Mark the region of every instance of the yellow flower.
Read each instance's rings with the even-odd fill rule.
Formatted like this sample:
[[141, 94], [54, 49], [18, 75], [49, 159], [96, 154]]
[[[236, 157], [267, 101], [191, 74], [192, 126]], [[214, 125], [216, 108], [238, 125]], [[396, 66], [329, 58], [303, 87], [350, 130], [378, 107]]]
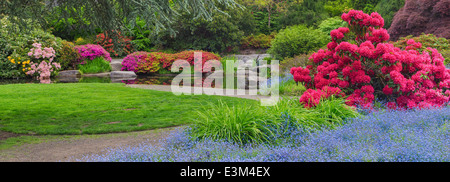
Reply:
[[16, 60], [12, 59], [11, 62], [14, 62]]
[[21, 65], [24, 67], [25, 67], [25, 65]]
[[21, 64], [21, 62], [18, 62], [18, 64]]
[[11, 56], [6, 57], [9, 59], [7, 60], [11, 60]]
[[24, 71], [25, 71], [25, 69], [21, 69]]
[[29, 70], [31, 70], [30, 66], [28, 69]]

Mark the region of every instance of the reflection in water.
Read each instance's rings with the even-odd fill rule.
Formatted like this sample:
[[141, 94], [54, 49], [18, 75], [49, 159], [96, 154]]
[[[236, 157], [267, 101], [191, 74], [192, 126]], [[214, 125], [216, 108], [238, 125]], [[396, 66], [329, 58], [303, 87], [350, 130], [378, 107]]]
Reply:
[[[34, 79], [10, 79], [4, 80], [0, 79], [0, 85], [9, 84], [39, 84], [39, 83], [43, 84], [72, 83], [118, 83], [133, 84], [156, 85], [171, 85], [173, 80], [176, 76], [138, 76], [137, 78], [130, 80], [123, 80], [119, 79], [117, 80], [113, 80], [109, 77], [83, 77], [79, 78], [73, 77], [64, 78], [64, 77], [59, 78], [38, 80]], [[198, 87], [203, 87], [201, 86], [212, 88], [223, 88], [227, 80], [224, 78], [222, 86], [218, 87], [214, 80], [210, 86], [203, 83], [207, 79], [203, 76], [201, 84], [195, 82], [195, 77], [190, 77], [191, 81], [191, 86]], [[234, 88], [238, 87], [237, 86], [237, 78], [234, 78]], [[183, 86], [182, 80], [179, 85]]]
[[44, 79], [39, 79], [40, 83], [43, 84], [50, 84], [51, 83], [51, 79], [49, 78], [42, 78]]
[[[174, 76], [141, 76], [133, 80], [123, 80], [122, 83], [129, 84], [133, 84], [154, 85], [172, 85], [172, 80], [176, 77]], [[202, 83], [198, 82], [195, 81], [195, 77], [190, 77], [191, 81], [190, 86], [196, 87], [213, 88], [223, 88], [226, 82], [225, 76], [223, 79], [224, 79], [221, 85], [216, 85], [216, 82], [214, 81], [209, 85], [205, 84], [205, 79], [206, 81], [207, 77], [202, 77], [201, 82]], [[235, 79], [234, 86], [232, 89], [236, 88], [237, 82], [237, 78], [233, 78]], [[179, 86], [183, 86], [183, 81], [179, 82]]]

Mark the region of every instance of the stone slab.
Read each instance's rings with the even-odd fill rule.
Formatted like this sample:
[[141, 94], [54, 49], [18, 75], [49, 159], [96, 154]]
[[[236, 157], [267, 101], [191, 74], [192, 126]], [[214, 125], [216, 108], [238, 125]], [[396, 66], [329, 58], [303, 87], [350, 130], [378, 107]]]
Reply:
[[81, 76], [81, 74], [79, 70], [64, 70], [66, 71], [61, 71], [58, 73], [58, 77], [77, 77]]
[[135, 73], [132, 71], [113, 71], [110, 73], [110, 77], [113, 78], [133, 78], [137, 77], [136, 73]]

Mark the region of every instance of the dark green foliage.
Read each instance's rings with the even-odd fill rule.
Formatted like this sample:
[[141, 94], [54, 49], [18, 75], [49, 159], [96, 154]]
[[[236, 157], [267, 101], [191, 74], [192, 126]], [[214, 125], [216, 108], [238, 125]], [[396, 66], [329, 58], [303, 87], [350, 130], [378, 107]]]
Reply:
[[325, 0], [304, 0], [303, 3], [294, 3], [290, 6], [284, 15], [280, 16], [278, 22], [282, 28], [289, 26], [295, 25], [302, 24], [309, 26], [317, 25], [317, 23], [329, 17], [328, 13], [324, 9]]
[[312, 51], [315, 51], [320, 48], [326, 45], [329, 38], [328, 38], [327, 34], [319, 30], [313, 28], [309, 28], [303, 25], [298, 25], [296, 26], [292, 26], [287, 28], [280, 31], [272, 42], [272, 46], [268, 52], [273, 55], [276, 59], [283, 60], [284, 58], [291, 57], [301, 54], [306, 54]]
[[144, 21], [139, 18], [137, 18], [136, 21], [136, 26], [133, 28], [131, 33], [129, 33], [129, 36], [133, 38], [131, 42], [136, 50], [137, 51], [142, 51], [151, 52], [151, 49], [153, 46], [151, 38], [152, 31], [149, 29], [145, 28], [145, 21]]
[[384, 28], [387, 29], [391, 28], [390, 27], [394, 16], [397, 11], [404, 6], [405, 0], [379, 0], [379, 3], [375, 6], [374, 11], [378, 12], [384, 19], [385, 20], [385, 24]]
[[175, 1], [161, 0], [135, 0], [131, 1], [127, 0], [86, 0], [82, 1], [76, 0], [15, 0], [13, 1], [0, 1], [0, 18], [5, 16], [20, 17], [17, 21], [21, 26], [22, 31], [26, 29], [23, 19], [31, 19], [38, 22], [42, 27], [48, 28], [50, 23], [45, 20], [51, 15], [61, 13], [60, 19], [65, 19], [67, 23], [69, 18], [73, 18], [72, 22], [89, 22], [84, 29], [94, 31], [97, 27], [104, 31], [110, 31], [115, 30], [124, 31], [127, 24], [132, 28], [136, 26], [136, 18], [140, 18], [146, 22], [146, 28], [151, 28], [157, 31], [168, 29], [171, 33], [175, 33], [169, 26], [180, 12], [189, 12], [195, 18], [202, 18], [208, 20], [212, 20], [212, 13], [220, 10], [216, 5], [222, 5], [228, 7], [235, 7], [240, 6], [232, 0], [179, 0]]
[[260, 10], [262, 11], [255, 11], [253, 14], [253, 15], [255, 19], [257, 32], [264, 34], [270, 34], [271, 32], [280, 30], [281, 28], [278, 22], [279, 15], [278, 14], [273, 14], [271, 18], [271, 25], [269, 29], [268, 24], [268, 12], [264, 9]]
[[179, 33], [174, 37], [167, 31], [157, 36], [156, 43], [160, 47], [173, 49], [177, 51], [181, 51], [190, 49], [193, 50], [202, 50], [219, 53], [236, 51], [239, 47], [242, 38], [246, 33], [244, 32], [253, 32], [253, 30], [247, 30], [252, 27], [252, 19], [248, 19], [251, 17], [250, 12], [240, 9], [230, 9], [226, 11], [230, 16], [217, 12], [213, 13], [212, 17], [213, 17], [212, 21], [208, 21], [203, 19], [196, 19], [191, 15], [184, 13], [172, 25], [173, 29]]
[[[90, 35], [95, 35], [101, 33], [101, 29], [98, 28], [94, 29], [89, 28], [90, 22], [85, 19], [87, 18], [79, 17], [83, 15], [80, 12], [78, 17], [65, 17], [65, 11], [62, 10], [62, 7], [57, 7], [52, 11], [54, 12], [45, 18], [48, 23], [48, 26], [51, 27], [50, 29], [54, 35], [63, 39], [68, 40], [74, 40], [80, 37], [86, 37]], [[73, 10], [83, 12], [84, 9], [83, 7], [78, 10]]]
[[353, 9], [359, 10], [363, 10], [364, 12], [369, 14], [373, 12], [375, 7], [378, 3], [381, 0], [350, 0], [350, 3]]
[[331, 17], [337, 16], [341, 16], [343, 12], [349, 9], [350, 9], [351, 5], [350, 4], [350, 0], [330, 0], [325, 3], [324, 8]]

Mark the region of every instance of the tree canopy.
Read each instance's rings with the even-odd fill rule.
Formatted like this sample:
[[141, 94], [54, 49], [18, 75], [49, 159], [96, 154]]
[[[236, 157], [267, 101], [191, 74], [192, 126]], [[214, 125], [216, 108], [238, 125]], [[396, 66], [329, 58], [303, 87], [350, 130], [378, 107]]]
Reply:
[[136, 24], [136, 17], [146, 21], [146, 28], [152, 29], [156, 31], [168, 30], [172, 33], [176, 33], [171, 29], [170, 25], [176, 16], [180, 15], [179, 11], [186, 11], [193, 15], [194, 19], [201, 18], [208, 20], [212, 20], [212, 12], [217, 11], [224, 13], [219, 7], [242, 7], [233, 0], [132, 0], [85, 0], [81, 1], [77, 0], [2, 0], [0, 3], [0, 19], [6, 16], [15, 18], [10, 18], [12, 22], [20, 24], [22, 29], [28, 28], [24, 22], [31, 20], [38, 23], [44, 28], [48, 28], [49, 23], [45, 17], [58, 15], [62, 19], [66, 19], [71, 18], [78, 22], [84, 23], [87, 30], [93, 30], [98, 27], [104, 31], [117, 30], [123, 30], [129, 27], [133, 28]]

